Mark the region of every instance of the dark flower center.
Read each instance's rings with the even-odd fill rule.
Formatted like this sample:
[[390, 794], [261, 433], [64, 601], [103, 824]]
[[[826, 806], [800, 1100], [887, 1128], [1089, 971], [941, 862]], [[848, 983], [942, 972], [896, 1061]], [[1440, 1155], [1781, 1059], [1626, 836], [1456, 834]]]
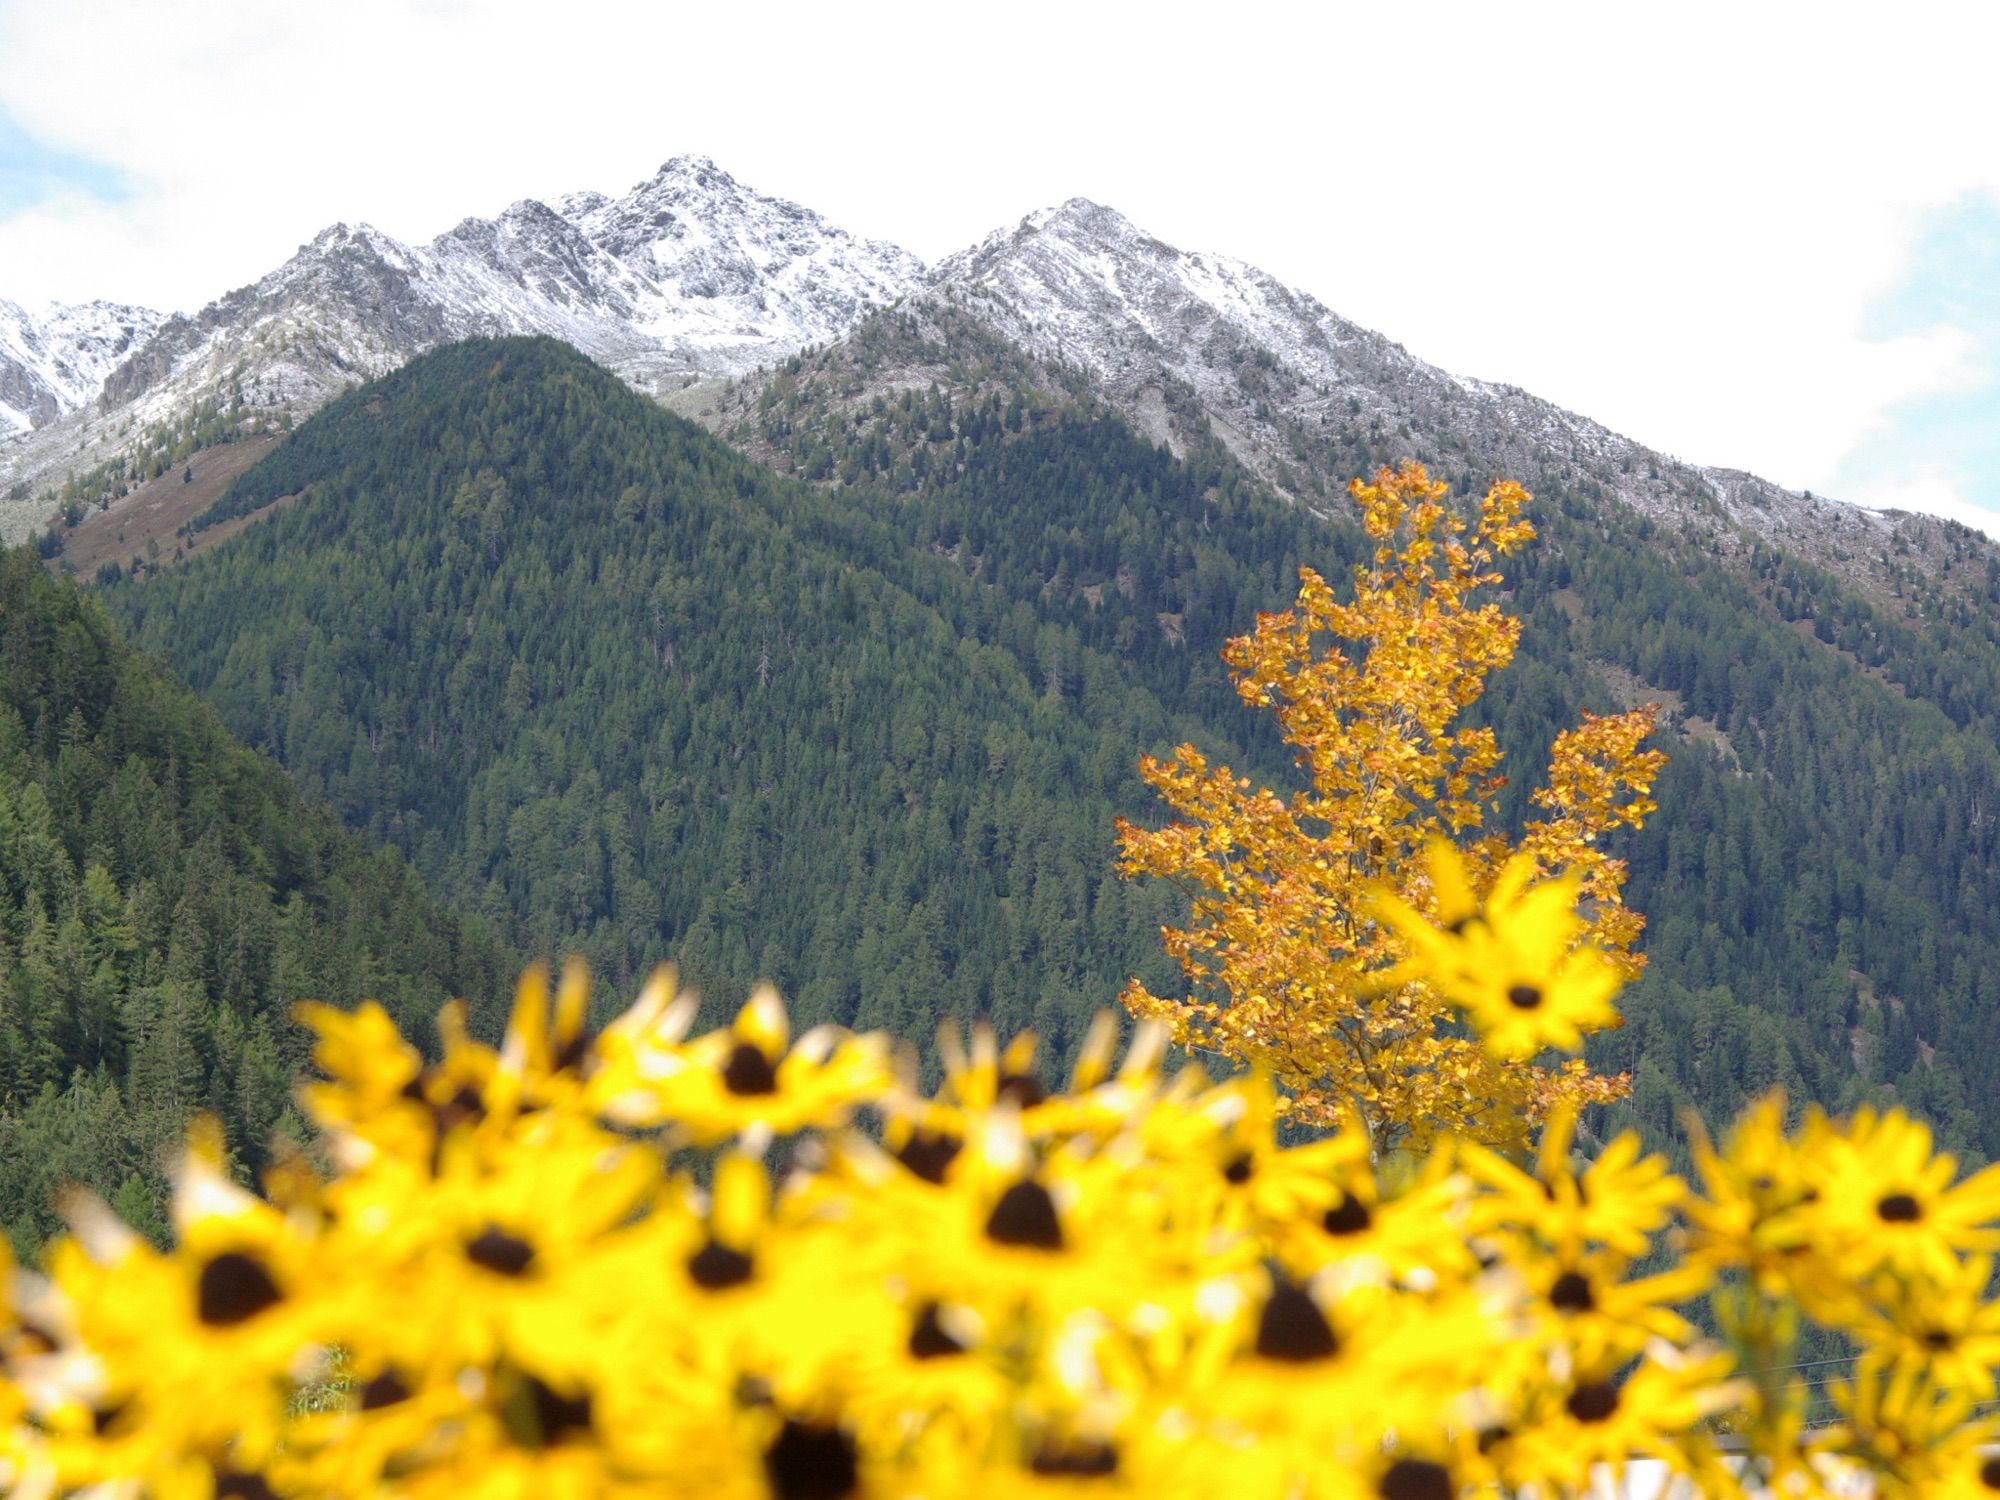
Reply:
[[16, 1353], [31, 1355], [52, 1353], [60, 1346], [53, 1333], [23, 1318], [16, 1325]]
[[510, 1403], [507, 1414], [511, 1433], [524, 1447], [541, 1448], [555, 1445], [575, 1437], [587, 1440], [592, 1434], [592, 1400], [587, 1389], [574, 1396], [563, 1395], [533, 1376], [524, 1376], [517, 1401]]
[[1012, 1185], [1003, 1193], [986, 1221], [986, 1236], [1001, 1245], [1055, 1251], [1064, 1249], [1064, 1240], [1055, 1203], [1045, 1186], [1031, 1180], [1022, 1180]]
[[920, 1130], [914, 1132], [896, 1154], [899, 1161], [917, 1177], [934, 1184], [942, 1184], [946, 1170], [962, 1149], [962, 1143], [954, 1137]]
[[1278, 1284], [1260, 1313], [1255, 1349], [1259, 1356], [1276, 1361], [1300, 1363], [1333, 1357], [1338, 1351], [1338, 1341], [1316, 1301], [1302, 1288], [1287, 1282]]
[[728, 1092], [740, 1096], [772, 1095], [778, 1091], [778, 1081], [771, 1062], [762, 1050], [750, 1042], [740, 1041], [733, 1047], [722, 1072], [722, 1080]]
[[1985, 1460], [1981, 1466], [1979, 1473], [1980, 1480], [1983, 1486], [1991, 1490], [2000, 1491], [2000, 1457], [1993, 1457]]
[[489, 1224], [478, 1236], [467, 1243], [465, 1249], [466, 1255], [473, 1263], [497, 1274], [510, 1277], [521, 1277], [532, 1263], [535, 1253], [532, 1244]]
[[485, 1115], [482, 1093], [468, 1085], [461, 1085], [444, 1105], [435, 1107], [434, 1114], [436, 1131], [441, 1137], [460, 1124], [476, 1122]]
[[1031, 1073], [1009, 1073], [999, 1078], [996, 1089], [996, 1102], [1011, 1101], [1024, 1110], [1033, 1108], [1046, 1100], [1046, 1091], [1040, 1079]]
[[1921, 1341], [1927, 1349], [1936, 1352], [1945, 1352], [1953, 1348], [1955, 1343], [1954, 1335], [1948, 1331], [1934, 1328], [1924, 1331]]
[[925, 1302], [919, 1313], [908, 1340], [908, 1351], [912, 1357], [921, 1360], [952, 1356], [965, 1352], [967, 1347], [945, 1329], [939, 1320], [939, 1305], [936, 1301]]
[[386, 1370], [361, 1386], [359, 1393], [359, 1406], [362, 1411], [371, 1411], [402, 1403], [410, 1399], [413, 1393], [401, 1377], [393, 1370]]
[[691, 1279], [704, 1290], [717, 1291], [744, 1284], [752, 1278], [755, 1264], [750, 1256], [711, 1239], [689, 1259], [686, 1266]]
[[113, 1429], [130, 1408], [128, 1402], [115, 1402], [110, 1405], [93, 1409], [91, 1415], [93, 1434], [102, 1437]]
[[1921, 1218], [1921, 1206], [1915, 1197], [1907, 1193], [1896, 1193], [1881, 1197], [1876, 1206], [1878, 1217], [1887, 1223], [1912, 1223]]
[[229, 1469], [222, 1469], [215, 1471], [213, 1489], [215, 1500], [277, 1500], [276, 1493], [261, 1473]]
[[1531, 1011], [1540, 1007], [1544, 998], [1542, 990], [1534, 984], [1519, 983], [1510, 987], [1507, 992], [1507, 999], [1512, 1006], [1523, 1011]]
[[1377, 1487], [1382, 1500], [1454, 1500], [1455, 1490], [1448, 1471], [1440, 1464], [1427, 1460], [1400, 1457], [1387, 1469]]
[[764, 1456], [764, 1466], [775, 1500], [838, 1500], [856, 1492], [859, 1482], [857, 1455], [853, 1438], [842, 1429], [806, 1425], [789, 1419]]
[[1556, 1279], [1549, 1293], [1550, 1304], [1559, 1310], [1568, 1313], [1589, 1312], [1595, 1308], [1594, 1296], [1588, 1277], [1574, 1270], [1565, 1272]]
[[1226, 1180], [1233, 1185], [1241, 1185], [1249, 1181], [1253, 1173], [1255, 1164], [1253, 1154], [1243, 1151], [1231, 1159], [1223, 1169], [1223, 1174]]
[[1321, 1223], [1327, 1233], [1338, 1236], [1356, 1235], [1366, 1231], [1372, 1226], [1372, 1214], [1365, 1202], [1344, 1193], [1340, 1202], [1325, 1212]]
[[216, 1327], [232, 1326], [246, 1321], [282, 1301], [282, 1293], [264, 1264], [247, 1253], [232, 1251], [215, 1256], [203, 1266], [197, 1281], [197, 1313], [201, 1322]]
[[1030, 1458], [1030, 1471], [1041, 1476], [1086, 1478], [1112, 1476], [1117, 1472], [1119, 1460], [1116, 1450], [1108, 1444], [1087, 1443], [1083, 1444], [1055, 1446], [1044, 1445]]
[[1590, 1424], [1605, 1421], [1615, 1413], [1619, 1404], [1619, 1393], [1616, 1387], [1606, 1382], [1586, 1382], [1575, 1387], [1564, 1404], [1570, 1415], [1580, 1422]]

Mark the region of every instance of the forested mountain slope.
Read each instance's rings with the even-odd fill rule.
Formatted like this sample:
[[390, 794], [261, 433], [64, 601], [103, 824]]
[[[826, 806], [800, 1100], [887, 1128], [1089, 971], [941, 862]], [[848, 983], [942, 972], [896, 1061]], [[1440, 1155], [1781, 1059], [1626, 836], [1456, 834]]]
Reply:
[[122, 644], [95, 600], [47, 575], [30, 553], [0, 552], [0, 1206], [16, 1242], [31, 1246], [54, 1228], [52, 1190], [77, 1180], [114, 1199], [136, 1222], [156, 1228], [163, 1156], [194, 1109], [217, 1111], [246, 1162], [254, 1165], [288, 1105], [291, 1079], [304, 1063], [307, 1035], [287, 1019], [290, 1004], [307, 996], [342, 1004], [373, 996], [426, 1037], [436, 1009], [454, 994], [473, 998], [489, 1026], [510, 985], [511, 961], [481, 924], [465, 924], [438, 907], [400, 856], [372, 848], [302, 796], [279, 766], [235, 743], [214, 712], [151, 660]]
[[532, 950], [580, 947], [616, 992], [669, 954], [725, 1001], [763, 974], [786, 986], [802, 1014], [927, 1034], [941, 1012], [1045, 1025], [1058, 1045], [1149, 951], [1172, 894], [1118, 883], [1106, 857], [1112, 815], [1142, 805], [1135, 756], [1196, 727], [1023, 603], [972, 583], [947, 559], [911, 553], [893, 528], [756, 466], [553, 341], [475, 341], [438, 352], [331, 405], [225, 497], [222, 514], [297, 492], [303, 497], [212, 555], [109, 596], [140, 638], [171, 656], [242, 734], [269, 748], [359, 827], [406, 849], [435, 887], [511, 926]]
[[[1942, 1121], [1960, 1142], [2000, 1149], [2000, 1072], [1989, 1067], [2000, 996], [1992, 975], [2000, 668], [1994, 625], [2000, 581], [1984, 543], [1939, 529], [1927, 554], [1887, 551], [1882, 566], [1838, 577], [1715, 517], [1701, 528], [1658, 523], [1578, 473], [1570, 451], [1486, 447], [1476, 424], [1433, 425], [1428, 447], [1364, 409], [1330, 415], [1321, 440], [1353, 474], [1415, 453], [1467, 492], [1503, 475], [1529, 484], [1541, 539], [1508, 565], [1515, 610], [1529, 617], [1521, 661], [1495, 681], [1489, 703], [1522, 778], [1578, 707], [1663, 701], [1673, 753], [1656, 819], [1631, 845], [1634, 905], [1652, 915], [1652, 972], [1627, 1005], [1633, 1024], [1601, 1048], [1602, 1061], [1638, 1071], [1636, 1108], [1663, 1139], [1687, 1102], [1721, 1112], [1774, 1081], [1830, 1103], [1885, 1085]], [[1193, 389], [1165, 385], [1162, 426], [1202, 480], [1203, 504], [1178, 529], [1079, 504], [1043, 429], [1012, 414], [1088, 405], [1093, 384], [1074, 368], [1040, 361], [961, 308], [906, 304], [724, 396], [704, 415], [750, 451], [900, 520], [913, 546], [963, 555], [982, 579], [1011, 561], [1043, 606], [1115, 653], [1171, 701], [1183, 701], [1195, 681], [1157, 675], [1164, 661], [1198, 669], [1249, 616], [1238, 598], [1233, 622], [1214, 614], [1216, 557], [1238, 567], [1282, 555], [1322, 565], [1342, 540], [1304, 507], [1273, 505], [1231, 460]], [[1503, 799], [1503, 817], [1517, 814], [1528, 785], [1520, 780]], [[1170, 630], [1185, 650], [1155, 649]]]
[[[441, 351], [333, 404], [226, 495], [215, 520], [301, 497], [224, 548], [107, 598], [254, 742], [269, 748], [359, 825], [402, 846], [438, 888], [508, 924], [533, 949], [579, 945], [619, 984], [668, 953], [726, 997], [765, 974], [800, 998], [802, 1014], [923, 1033], [942, 1012], [1041, 1024], [1060, 1048], [1130, 972], [1168, 984], [1155, 931], [1177, 897], [1111, 875], [1111, 817], [1155, 815], [1133, 762], [1184, 737], [1271, 781], [1288, 769], [1267, 725], [1237, 704], [1214, 656], [1223, 639], [1290, 597], [1301, 561], [1338, 578], [1356, 546], [1351, 527], [1267, 494], [1189, 410], [1176, 457], [1091, 398], [1086, 385], [994, 338], [953, 342], [932, 384], [869, 387], [849, 345], [789, 363], [743, 409], [749, 440], [821, 486], [783, 480], [640, 399], [570, 351], [545, 341], [476, 342]], [[2000, 943], [1993, 930], [1999, 654], [1973, 629], [1943, 637], [1870, 604], [1839, 581], [1749, 541], [1736, 562], [1548, 473], [1527, 473], [1544, 537], [1510, 565], [1513, 609], [1529, 619], [1521, 660], [1497, 678], [1487, 704], [1518, 777], [1499, 813], [1512, 816], [1553, 734], [1586, 708], [1660, 697], [1671, 725], [1661, 813], [1629, 849], [1654, 964], [1600, 1058], [1638, 1074], [1631, 1112], [1665, 1140], [1684, 1102], [1718, 1114], [1772, 1082], [1833, 1104], [1892, 1088], [1973, 1150], [2000, 1153]], [[1340, 449], [1355, 469], [1403, 456], [1405, 436], [1359, 424]], [[1425, 456], [1461, 485], [1484, 485], [1480, 454], [1465, 448]]]

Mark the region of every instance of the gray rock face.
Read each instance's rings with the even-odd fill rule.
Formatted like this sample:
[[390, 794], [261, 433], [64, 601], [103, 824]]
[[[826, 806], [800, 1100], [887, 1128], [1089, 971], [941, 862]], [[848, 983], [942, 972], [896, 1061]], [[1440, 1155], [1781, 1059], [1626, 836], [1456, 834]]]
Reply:
[[[131, 314], [121, 344], [106, 312], [85, 359], [71, 358], [54, 379], [44, 330], [9, 304], [0, 304], [0, 425], [22, 436], [0, 443], [0, 489], [23, 478], [35, 483], [115, 454], [134, 431], [193, 409], [204, 399], [240, 393], [249, 411], [305, 416], [350, 381], [370, 379], [441, 343], [476, 335], [547, 334], [569, 342], [651, 393], [707, 376], [735, 375], [837, 335], [861, 316], [919, 286], [922, 263], [894, 246], [857, 239], [803, 207], [755, 193], [701, 157], [681, 157], [619, 199], [583, 192], [550, 205], [524, 199], [492, 219], [469, 218], [424, 246], [408, 246], [366, 225], [329, 227], [275, 271], [189, 315]], [[0, 534], [19, 535], [25, 524], [10, 512], [0, 514]]]
[[0, 435], [43, 428], [90, 399], [112, 368], [159, 327], [162, 315], [147, 309], [106, 302], [51, 306], [35, 314], [9, 301], [0, 300]]
[[1469, 379], [1430, 365], [1242, 261], [1166, 246], [1102, 204], [1074, 199], [1033, 214], [938, 264], [926, 289], [1052, 367], [1083, 367], [1097, 391], [1157, 440], [1180, 441], [1172, 411], [1186, 411], [1189, 395], [1214, 434], [1264, 480], [1309, 504], [1323, 504], [1354, 469], [1354, 436], [1366, 432], [1377, 451], [1388, 441], [1454, 476], [1479, 484], [1496, 475], [1548, 483], [1630, 507], [1724, 550], [1742, 547], [1745, 533], [1788, 547], [1872, 589], [1877, 557], [1899, 543], [1919, 556], [1945, 557], [1970, 534], [1928, 517], [1880, 513], [1791, 491], [1744, 473], [1685, 464], [1514, 387]]
[[[1197, 418], [1266, 482], [1308, 504], [1323, 505], [1353, 468], [1357, 434], [1395, 441], [1462, 480], [1549, 479], [1725, 540], [1744, 530], [1841, 565], [1896, 535], [1922, 551], [1940, 542], [1942, 522], [1878, 514], [1785, 491], [1751, 476], [1684, 465], [1516, 388], [1450, 375], [1240, 260], [1167, 246], [1107, 207], [1079, 198], [1029, 215], [926, 271], [907, 251], [847, 234], [807, 208], [747, 188], [705, 156], [678, 156], [620, 198], [591, 192], [515, 203], [492, 219], [469, 218], [424, 246], [407, 246], [367, 226], [332, 225], [272, 273], [186, 317], [98, 303], [33, 316], [0, 301], [0, 495], [25, 478], [34, 488], [116, 453], [149, 423], [176, 418], [206, 398], [240, 394], [250, 413], [306, 415], [347, 383], [381, 375], [436, 344], [474, 335], [547, 334], [567, 341], [647, 392], [664, 395], [702, 378], [743, 376], [810, 346], [837, 342], [887, 305], [952, 310], [955, 328], [974, 327], [1069, 381], [1081, 379], [1156, 439], [1179, 443]], [[44, 520], [45, 505], [0, 500], [0, 537], [16, 538]], [[874, 384], [937, 379], [942, 371], [875, 371]]]

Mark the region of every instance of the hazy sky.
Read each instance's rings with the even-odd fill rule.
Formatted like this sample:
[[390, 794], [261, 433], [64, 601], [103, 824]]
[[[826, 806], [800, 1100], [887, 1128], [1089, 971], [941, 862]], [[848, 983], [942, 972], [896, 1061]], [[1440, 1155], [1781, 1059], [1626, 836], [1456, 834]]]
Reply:
[[1308, 5], [690, 5], [488, 0], [0, 0], [0, 295], [25, 304], [106, 297], [188, 310], [271, 269], [328, 222], [361, 220], [417, 241], [520, 197], [627, 188], [675, 153], [704, 152], [744, 181], [934, 260], [1034, 208], [1080, 193], [1111, 205], [1166, 241], [1244, 257], [1448, 369], [1518, 384], [1680, 456], [1867, 503], [1939, 509], [2000, 532], [2000, 118], [1989, 77], [2000, 42], [2000, 6], [1872, 6], [1420, 4]]

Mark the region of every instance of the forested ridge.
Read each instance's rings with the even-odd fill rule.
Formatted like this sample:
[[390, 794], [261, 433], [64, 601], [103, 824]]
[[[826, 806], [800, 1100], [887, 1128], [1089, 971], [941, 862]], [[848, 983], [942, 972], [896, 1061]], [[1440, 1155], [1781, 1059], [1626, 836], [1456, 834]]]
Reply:
[[[1660, 1141], [1677, 1141], [1683, 1107], [1720, 1119], [1772, 1084], [1833, 1105], [1894, 1093], [1939, 1122], [1949, 1141], [1976, 1154], [2000, 1154], [2000, 982], [1994, 979], [1996, 723], [2000, 723], [1999, 587], [1969, 536], [1940, 579], [1905, 569], [1888, 604], [1866, 598], [1823, 569], [1759, 543], [1699, 530], [1681, 536], [1567, 481], [1560, 461], [1500, 476], [1467, 441], [1420, 456], [1469, 494], [1502, 476], [1528, 484], [1540, 538], [1507, 562], [1508, 608], [1526, 619], [1518, 660], [1494, 679], [1478, 711], [1495, 723], [1516, 779], [1501, 796], [1501, 823], [1517, 821], [1549, 739], [1579, 711], [1663, 700], [1670, 760], [1650, 826], [1626, 840], [1633, 906], [1649, 915], [1650, 973], [1624, 1000], [1628, 1026], [1593, 1047], [1597, 1065], [1635, 1071], [1636, 1097], [1619, 1111]], [[903, 517], [914, 546], [951, 546], [967, 525], [1034, 559], [1041, 580], [1069, 585], [1053, 602], [1085, 633], [1120, 629], [1090, 587], [1106, 576], [1091, 539], [1120, 519], [1088, 504], [1089, 489], [1032, 466], [1033, 444], [993, 443], [997, 407], [1076, 404], [1068, 372], [1039, 370], [946, 324], [943, 344], [894, 311], [878, 315], [841, 344], [792, 360], [738, 400], [734, 433], [794, 472], [854, 483], [847, 500]], [[1190, 694], [1223, 638], [1250, 623], [1244, 598], [1227, 624], [1202, 609], [1216, 597], [1196, 556], [1241, 565], [1283, 553], [1337, 577], [1353, 534], [1245, 483], [1187, 393], [1168, 385], [1164, 404], [1193, 469], [1206, 472], [1202, 504], [1142, 526], [1161, 562], [1132, 604], [1136, 623], [1196, 611], [1185, 634], [1185, 680], [1151, 678], [1174, 700]], [[1335, 460], [1357, 475], [1404, 457], [1404, 437], [1357, 412], [1319, 438]], [[911, 368], [938, 372], [930, 389], [908, 381]]]
[[[1112, 816], [1157, 817], [1133, 764], [1184, 737], [1274, 783], [1288, 768], [1268, 724], [1238, 704], [1215, 657], [1222, 640], [1289, 599], [1301, 561], [1338, 579], [1357, 544], [1353, 528], [1264, 494], [1209, 440], [1177, 459], [1077, 392], [979, 368], [852, 407], [830, 400], [820, 355], [780, 369], [757, 413], [764, 445], [820, 486], [784, 479], [651, 406], [559, 344], [504, 340], [445, 349], [331, 405], [224, 498], [225, 513], [305, 497], [193, 565], [106, 595], [140, 640], [170, 656], [240, 734], [275, 754], [355, 825], [404, 849], [437, 890], [507, 927], [528, 950], [582, 949], [619, 991], [664, 955], [725, 1000], [766, 975], [795, 995], [801, 1016], [924, 1033], [946, 1012], [1043, 1026], [1061, 1051], [1129, 973], [1170, 985], [1156, 930], [1178, 897], [1111, 875]], [[1593, 1060], [1636, 1073], [1628, 1115], [1668, 1142], [1687, 1103], [1718, 1119], [1771, 1083], [1834, 1105], [1894, 1091], [1976, 1154], [2000, 1154], [2000, 937], [1993, 932], [2000, 656], [1978, 631], [1889, 613], [1769, 548], [1731, 568], [1636, 516], [1527, 473], [1542, 538], [1508, 564], [1511, 609], [1527, 618], [1522, 651], [1485, 700], [1516, 775], [1499, 813], [1514, 818], [1552, 735], [1584, 709], [1664, 695], [1674, 731], [1656, 819], [1627, 844], [1652, 967]], [[1339, 446], [1356, 471], [1400, 457], [1395, 437], [1359, 426]], [[1462, 485], [1484, 486], [1477, 453], [1421, 454]]]
[[290, 1109], [291, 1080], [304, 1065], [308, 1038], [288, 1017], [292, 1002], [310, 996], [345, 1005], [373, 995], [421, 1037], [446, 998], [468, 995], [489, 1027], [510, 983], [511, 957], [486, 929], [441, 910], [400, 856], [371, 846], [301, 794], [282, 768], [236, 743], [214, 712], [156, 663], [123, 644], [95, 600], [48, 576], [30, 553], [0, 552], [0, 1210], [16, 1243], [30, 1247], [55, 1228], [53, 1190], [68, 1180], [96, 1189], [142, 1226], [158, 1232], [164, 1161], [193, 1109], [212, 1109], [225, 1123], [246, 1167], [263, 1161], [263, 1146]]
[[[641, 399], [559, 344], [509, 341], [452, 347], [333, 405], [239, 484], [235, 504], [308, 494], [201, 565], [111, 595], [141, 640], [164, 649], [248, 740], [270, 749], [356, 825], [405, 849], [437, 890], [504, 923], [533, 951], [582, 950], [617, 997], [668, 955], [724, 1003], [765, 975], [793, 994], [800, 1015], [928, 1033], [941, 1013], [1043, 1025], [1059, 1048], [1148, 953], [1173, 893], [1119, 883], [1105, 854], [1112, 814], [1141, 804], [1135, 755], [1197, 728], [1102, 660], [1074, 650], [1052, 680], [1033, 664], [1043, 617], [971, 584], [945, 559], [911, 556], [894, 529], [774, 475]], [[981, 611], [993, 639], [959, 626]]]

